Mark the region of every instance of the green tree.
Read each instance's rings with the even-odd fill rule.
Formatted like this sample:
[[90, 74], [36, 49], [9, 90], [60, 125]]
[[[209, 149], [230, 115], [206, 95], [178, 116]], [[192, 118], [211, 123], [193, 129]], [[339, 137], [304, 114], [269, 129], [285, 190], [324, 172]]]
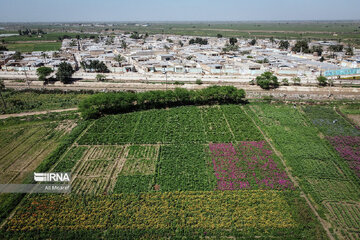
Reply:
[[275, 88], [279, 87], [278, 78], [275, 76], [270, 72], [266, 72], [260, 75], [261, 76], [256, 77], [256, 84], [262, 88], [262, 89], [266, 89]]
[[322, 46], [313, 46], [312, 48], [312, 52], [315, 52], [319, 55], [317, 56], [321, 56], [323, 51], [323, 50]]
[[97, 60], [91, 60], [88, 62], [83, 61], [80, 63], [81, 67], [83, 67], [85, 71], [88, 70], [89, 70], [100, 73], [106, 73], [110, 72], [108, 68], [107, 67], [104, 62]]
[[189, 42], [190, 45], [195, 44], [206, 45], [208, 44], [208, 40], [206, 39], [196, 37], [198, 38], [194, 39], [190, 39]]
[[292, 51], [297, 52], [310, 53], [310, 51], [307, 41], [303, 40], [299, 40], [301, 41], [297, 41], [295, 45], [292, 49]]
[[0, 45], [0, 51], [8, 51], [7, 47], [2, 45]]
[[231, 51], [237, 51], [239, 47], [237, 46], [239, 45], [232, 45], [226, 44], [224, 48], [222, 49], [224, 53]]
[[22, 52], [16, 51], [14, 55], [12, 57], [14, 60], [18, 61], [24, 58], [21, 54], [21, 53]]
[[105, 81], [106, 80], [106, 76], [102, 74], [97, 74], [96, 76], [96, 80], [99, 81]]
[[47, 81], [47, 77], [52, 73], [53, 73], [53, 69], [52, 69], [49, 67], [39, 67], [36, 72], [38, 76], [39, 81], [43, 81], [45, 82]]
[[250, 41], [249, 44], [253, 46], [255, 45], [257, 41], [255, 40], [257, 39], [254, 39]]
[[72, 47], [77, 46], [77, 44], [75, 40], [72, 40], [70, 43], [70, 47]]
[[126, 50], [128, 46], [127, 43], [123, 40], [122, 39], [121, 47], [125, 50]]
[[274, 37], [270, 37], [270, 39], [269, 39], [272, 45], [276, 42], [275, 41]]
[[279, 48], [285, 50], [287, 50], [289, 48], [290, 44], [288, 41], [281, 40], [279, 43]]
[[196, 82], [196, 84], [200, 85], [204, 84], [203, 83], [201, 79], [197, 79]]
[[4, 107], [5, 112], [6, 110], [6, 104], [4, 99], [2, 93], [5, 89], [5, 85], [3, 80], [0, 80], [0, 94]]
[[59, 66], [56, 75], [56, 79], [65, 84], [69, 83], [71, 82], [71, 78], [74, 72], [74, 70], [70, 64], [66, 62], [61, 62]]
[[287, 86], [289, 86], [289, 82], [287, 78], [284, 78], [282, 81], [282, 85]]
[[119, 54], [120, 55], [115, 56], [114, 59], [117, 63], [118, 61], [120, 68], [122, 66], [122, 62], [124, 62], [126, 60], [125, 57], [124, 57]]
[[353, 56], [354, 54], [353, 49], [349, 44], [348, 47], [346, 49], [346, 53], [345, 54], [349, 56]]
[[297, 86], [300, 86], [301, 84], [301, 79], [298, 77], [294, 77], [293, 79], [292, 77], [293, 84]]
[[221, 34], [217, 34], [217, 38], [222, 38], [224, 36]]
[[230, 45], [234, 46], [238, 41], [236, 38], [232, 37], [229, 39], [229, 41]]
[[344, 46], [340, 44], [336, 44], [338, 45], [331, 45], [329, 48], [330, 51], [335, 52], [342, 52], [343, 50], [343, 48]]
[[179, 42], [178, 42], [181, 48], [182, 47], [184, 46], [184, 44], [180, 39]]
[[328, 79], [325, 77], [321, 75], [322, 76], [317, 77], [317, 79], [319, 86], [326, 86], [328, 82]]

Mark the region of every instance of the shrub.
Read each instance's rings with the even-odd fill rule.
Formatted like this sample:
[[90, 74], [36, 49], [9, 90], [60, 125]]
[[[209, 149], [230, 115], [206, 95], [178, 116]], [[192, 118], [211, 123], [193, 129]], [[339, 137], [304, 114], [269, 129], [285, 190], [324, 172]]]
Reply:
[[293, 79], [292, 77], [293, 84], [296, 86], [300, 86], [301, 84], [301, 79], [298, 77], [294, 77]]
[[326, 86], [328, 82], [328, 79], [327, 78], [323, 76], [319, 76], [318, 78], [317, 76], [317, 79], [319, 86]]
[[102, 74], [97, 74], [96, 76], [96, 80], [99, 81], [105, 81], [106, 80], [106, 76]]
[[270, 72], [266, 72], [260, 75], [261, 76], [256, 77], [256, 84], [262, 88], [262, 89], [266, 89], [275, 88], [279, 87], [278, 78], [275, 76]]
[[284, 78], [282, 81], [282, 85], [287, 86], [289, 86], [289, 82], [287, 78]]

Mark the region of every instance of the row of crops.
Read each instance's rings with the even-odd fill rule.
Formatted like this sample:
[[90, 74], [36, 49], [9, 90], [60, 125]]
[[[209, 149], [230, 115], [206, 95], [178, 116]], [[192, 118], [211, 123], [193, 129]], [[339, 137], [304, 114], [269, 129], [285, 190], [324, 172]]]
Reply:
[[132, 143], [139, 144], [174, 143], [194, 143], [225, 142], [255, 140], [263, 140], [261, 133], [252, 125], [250, 120], [240, 107], [236, 105], [223, 105], [225, 106], [203, 107], [198, 107], [192, 106], [158, 110], [152, 110], [119, 115], [108, 116], [97, 120], [88, 132], [80, 139], [79, 144], [85, 145], [102, 144], [121, 144]]
[[313, 124], [315, 126], [324, 134], [326, 139], [333, 147], [344, 164], [348, 166], [356, 176], [354, 179], [355, 186], [343, 186], [340, 183], [337, 187], [345, 189], [348, 193], [334, 201], [327, 203], [327, 206], [333, 221], [340, 229], [340, 233], [344, 238], [353, 239], [358, 239], [360, 236], [360, 227], [358, 224], [360, 221], [360, 208], [359, 195], [352, 195], [353, 192], [359, 193], [360, 173], [360, 131], [358, 127], [354, 126], [333, 108], [327, 107], [319, 107], [309, 106], [304, 109], [307, 116]]
[[148, 239], [188, 236], [192, 238], [221, 237], [231, 236], [236, 237], [252, 238], [256, 236], [262, 238], [278, 238], [283, 239], [289, 237], [296, 239], [322, 239], [324, 234], [321, 228], [316, 227], [308, 228], [316, 222], [314, 217], [305, 205], [304, 201], [299, 201], [296, 192], [287, 192], [252, 190], [247, 191], [179, 192], [131, 194], [124, 194], [94, 197], [90, 196], [69, 195], [65, 196], [57, 195], [34, 195], [26, 199], [18, 209], [17, 214], [8, 221], [4, 227], [5, 231], [0, 234], [4, 238], [10, 237], [27, 238], [35, 237], [50, 238], [66, 238], [98, 239], [102, 237], [125, 239], [141, 238]]
[[[29, 184], [34, 183], [33, 178], [33, 172], [44, 172], [50, 169], [54, 163], [56, 163], [59, 158], [73, 142], [80, 131], [82, 131], [87, 123], [81, 124], [73, 129], [74, 125], [76, 125], [75, 121], [61, 121], [64, 116], [56, 116], [52, 115], [50, 116], [37, 118], [30, 122], [17, 119], [11, 119], [2, 121], [3, 125], [0, 128], [0, 145], [1, 143], [0, 154], [1, 158], [0, 163], [0, 175], [1, 183], [20, 184]], [[18, 193], [8, 194], [0, 194], [0, 220], [2, 222], [6, 218], [22, 199], [25, 194]], [[72, 129], [70, 134], [67, 133]]]
[[[282, 154], [293, 175], [297, 177], [300, 185], [316, 204], [321, 217], [332, 223], [332, 231], [340, 237], [346, 237], [349, 233], [347, 228], [339, 224], [336, 214], [327, 207], [327, 202], [336, 200], [336, 204], [358, 204], [360, 200], [360, 193], [359, 182], [356, 176], [356, 159], [359, 155], [357, 140], [359, 133], [357, 129], [352, 126], [332, 109], [328, 107], [319, 107], [309, 106], [304, 108], [298, 109], [288, 105], [277, 105], [257, 104], [255, 105], [246, 107], [247, 111], [271, 139], [275, 146]], [[330, 143], [334, 145], [336, 150], [332, 147]], [[358, 218], [357, 212], [353, 214]], [[356, 221], [360, 221], [359, 217]]]

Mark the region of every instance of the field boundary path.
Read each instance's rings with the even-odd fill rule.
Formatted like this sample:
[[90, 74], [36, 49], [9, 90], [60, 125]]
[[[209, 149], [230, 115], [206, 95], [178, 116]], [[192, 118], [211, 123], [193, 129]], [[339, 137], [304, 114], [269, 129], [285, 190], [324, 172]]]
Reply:
[[69, 109], [64, 109], [46, 110], [42, 111], [28, 112], [16, 113], [10, 114], [6, 114], [0, 115], [0, 119], [6, 119], [12, 117], [21, 117], [25, 116], [40, 115], [51, 113], [63, 112], [70, 111], [76, 111], [79, 109], [77, 108], [67, 108]]
[[311, 209], [316, 216], [326, 232], [330, 240], [335, 240], [329, 229], [329, 225], [330, 225], [326, 220], [322, 219], [313, 205], [305, 193], [302, 189], [297, 181], [292, 175], [281, 153], [278, 151], [276, 149], [272, 143], [271, 139], [267, 137], [267, 136], [257, 124], [253, 118], [248, 114], [245, 108], [241, 107], [245, 113], [252, 121], [264, 137], [266, 141], [274, 151], [275, 154], [279, 157], [283, 164], [286, 172], [289, 177], [293, 182], [295, 186], [297, 186], [300, 190], [300, 196], [304, 198]]

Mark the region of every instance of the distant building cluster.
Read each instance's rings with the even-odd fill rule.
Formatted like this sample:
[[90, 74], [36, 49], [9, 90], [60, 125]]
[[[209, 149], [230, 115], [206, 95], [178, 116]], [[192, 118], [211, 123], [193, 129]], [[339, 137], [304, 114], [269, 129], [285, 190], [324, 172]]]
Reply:
[[288, 49], [279, 48], [279, 39], [257, 39], [255, 44], [245, 39], [236, 39], [236, 43], [232, 42], [227, 38], [215, 37], [198, 38], [205, 41], [194, 40], [195, 37], [187, 36], [163, 35], [141, 35], [130, 33], [113, 36], [99, 36], [93, 39], [63, 39], [61, 51], [23, 53], [20, 58], [13, 58], [15, 52], [3, 51], [0, 55], [0, 63], [2, 71], [34, 71], [41, 66], [48, 66], [55, 70], [60, 63], [64, 61], [69, 63], [79, 71], [92, 71], [92, 69], [82, 69], [82, 62], [88, 63], [96, 60], [105, 63], [111, 73], [125, 73], [129, 72], [148, 73], [210, 74], [219, 75], [225, 74], [230, 75], [248, 75], [253, 76], [269, 71], [281, 76], [318, 76], [324, 71], [345, 68], [360, 68], [360, 50], [352, 49], [352, 56], [346, 55], [345, 50], [337, 52], [332, 51], [333, 47], [340, 43], [333, 41], [311, 41], [308, 46], [314, 49], [321, 47], [321, 53], [317, 52], [306, 53], [301, 51], [297, 52], [291, 50], [296, 43], [295, 39], [290, 41]]

